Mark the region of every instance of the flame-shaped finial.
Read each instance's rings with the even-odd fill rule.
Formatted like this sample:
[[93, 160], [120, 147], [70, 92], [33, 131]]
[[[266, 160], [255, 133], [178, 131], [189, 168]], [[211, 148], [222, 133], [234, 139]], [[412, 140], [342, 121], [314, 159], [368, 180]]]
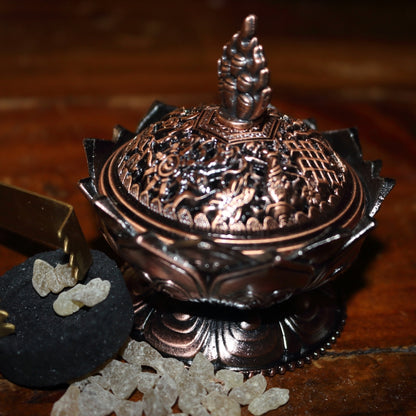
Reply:
[[219, 92], [221, 97], [221, 114], [226, 118], [232, 121], [246, 122], [257, 119], [263, 114], [270, 102], [271, 96], [271, 89], [268, 84], [269, 82], [269, 71], [266, 65], [266, 61], [262, 46], [258, 44], [257, 37], [254, 36], [256, 27], [257, 16], [250, 15], [245, 18], [241, 30], [232, 37], [231, 41], [224, 46], [222, 56], [218, 61]]

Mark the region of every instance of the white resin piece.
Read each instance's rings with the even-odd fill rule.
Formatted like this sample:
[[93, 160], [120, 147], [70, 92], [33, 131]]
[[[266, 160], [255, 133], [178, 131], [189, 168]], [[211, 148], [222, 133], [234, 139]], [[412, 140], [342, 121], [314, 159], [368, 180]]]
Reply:
[[81, 393], [78, 400], [80, 413], [80, 416], [106, 416], [111, 414], [115, 409], [117, 402], [115, 396], [97, 384], [93, 383], [89, 383], [84, 389]]
[[99, 278], [94, 278], [85, 285], [79, 284], [74, 287], [67, 292], [71, 292], [72, 298], [73, 301], [82, 303], [88, 307], [92, 307], [100, 303], [106, 299], [109, 293], [111, 286], [110, 281]]
[[202, 398], [207, 394], [206, 390], [202, 384], [199, 380], [193, 377], [187, 372], [185, 376], [178, 385], [179, 394], [178, 405], [183, 412], [191, 414], [194, 408], [201, 404]]
[[53, 305], [54, 311], [61, 316], [68, 316], [78, 311], [81, 307], [85, 306], [92, 307], [103, 301], [107, 298], [112, 284], [109, 281], [98, 278], [93, 278], [87, 285], [79, 284], [68, 290], [59, 294]]
[[143, 409], [146, 416], [166, 416], [171, 412], [171, 408], [165, 405], [155, 389], [152, 389], [147, 392], [143, 394]]
[[201, 405], [201, 399], [202, 398], [197, 395], [192, 394], [194, 393], [187, 391], [183, 391], [185, 392], [180, 392], [178, 401], [178, 405], [181, 411], [186, 412], [184, 413], [190, 414], [197, 407]]
[[211, 382], [206, 382], [205, 381], [204, 386], [207, 391], [207, 393], [212, 393], [210, 392], [216, 391], [222, 394], [227, 394], [229, 390], [226, 389], [223, 384], [217, 381], [209, 381]]
[[90, 376], [90, 377], [77, 380], [72, 383], [71, 386], [75, 386], [76, 387], [82, 392], [87, 385], [91, 383], [91, 381], [90, 380], [95, 376]]
[[129, 398], [137, 387], [137, 368], [126, 363], [116, 360], [112, 360], [100, 371], [104, 380], [108, 381], [109, 387], [115, 396], [120, 399], [125, 399]]
[[56, 402], [54, 404], [51, 412], [51, 416], [79, 416], [79, 411], [78, 400], [80, 395], [80, 391], [78, 387], [72, 384], [66, 391], [62, 397]]
[[242, 405], [246, 405], [250, 403], [253, 399], [262, 394], [265, 390], [267, 386], [267, 382], [265, 378], [261, 373], [250, 378], [246, 381], [241, 386], [233, 388], [230, 393], [229, 396], [235, 399], [238, 403]]
[[122, 349], [121, 352], [121, 357], [129, 363], [132, 364], [141, 364], [140, 357], [136, 357], [139, 349], [139, 342], [133, 339], [129, 339], [128, 341]]
[[64, 288], [68, 287], [72, 287], [76, 285], [77, 281], [74, 275], [72, 267], [67, 263], [65, 264], [56, 264], [55, 269], [56, 280], [52, 282], [50, 288], [53, 293], [60, 293]]
[[241, 386], [244, 382], [244, 377], [243, 373], [241, 373], [234, 371], [226, 369], [222, 369], [217, 371], [215, 375], [215, 379], [219, 381], [223, 384], [224, 390], [228, 392], [230, 390], [235, 387], [237, 387]]
[[211, 414], [213, 416], [223, 416], [225, 415], [230, 416], [241, 416], [241, 408], [239, 404], [233, 398], [220, 393], [214, 390], [202, 399], [202, 403]]
[[95, 383], [99, 385], [103, 388], [107, 390], [109, 390], [111, 386], [110, 384], [110, 380], [108, 378], [104, 377], [101, 375], [95, 375], [88, 377], [86, 380], [90, 383]]
[[53, 308], [56, 314], [60, 316], [67, 316], [71, 315], [79, 310], [84, 305], [79, 302], [75, 302], [71, 299], [71, 295], [66, 292], [61, 292], [53, 304]]
[[55, 271], [53, 267], [48, 263], [40, 259], [36, 259], [33, 265], [32, 284], [36, 292], [42, 297], [47, 296], [50, 292], [50, 282], [56, 279]]
[[[51, 416], [107, 416], [113, 412], [119, 416], [241, 416], [241, 406], [249, 404], [248, 411], [255, 416], [260, 416], [285, 404], [289, 398], [289, 391], [285, 389], [273, 388], [265, 392], [267, 382], [264, 376], [260, 374], [253, 377], [244, 382], [243, 374], [230, 370], [220, 370], [215, 373], [211, 362], [201, 354], [196, 355], [188, 370], [182, 362], [174, 358], [163, 358], [161, 354], [147, 343], [130, 340], [119, 353], [128, 363], [115, 359], [111, 360], [97, 373], [72, 384], [62, 398], [54, 405]], [[142, 401], [137, 402], [127, 400], [137, 388], [143, 395]], [[183, 413], [174, 413], [175, 405]]]
[[162, 362], [161, 373], [163, 374], [167, 374], [174, 379], [177, 384], [182, 380], [187, 372], [187, 370], [185, 367], [184, 363], [174, 358], [165, 358]]
[[205, 383], [210, 381], [214, 379], [214, 365], [201, 353], [197, 353], [193, 360], [189, 370], [190, 375], [197, 379], [204, 384]]
[[154, 388], [156, 393], [167, 408], [171, 408], [177, 400], [178, 396], [178, 389], [175, 381], [169, 376], [169, 375], [165, 374], [158, 379]]
[[142, 372], [137, 374], [137, 388], [140, 392], [145, 393], [152, 389], [156, 383], [160, 376], [158, 374], [149, 372]]
[[[193, 409], [191, 413], [189, 414], [192, 416], [210, 416], [210, 414], [205, 407], [201, 404], [200, 404], [193, 408]], [[222, 415], [225, 416], [226, 416], [226, 414]]]
[[130, 340], [122, 352], [122, 358], [131, 364], [134, 364], [148, 366], [158, 371], [163, 371], [162, 366], [163, 358], [161, 354], [155, 349], [147, 343], [143, 341], [139, 342], [134, 340]]
[[274, 388], [270, 388], [261, 395], [252, 400], [247, 409], [255, 416], [259, 416], [286, 404], [289, 399], [289, 389]]
[[115, 408], [115, 412], [116, 416], [142, 416], [143, 412], [143, 402], [141, 401], [136, 402], [127, 400], [120, 400], [117, 404]]

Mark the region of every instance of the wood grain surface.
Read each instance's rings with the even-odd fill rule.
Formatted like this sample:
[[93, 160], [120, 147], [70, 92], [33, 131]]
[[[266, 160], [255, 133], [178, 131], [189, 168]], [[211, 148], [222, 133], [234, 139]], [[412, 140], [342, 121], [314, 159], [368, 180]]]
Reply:
[[[416, 2], [393, 2], [255, 1], [220, 0], [143, 2], [137, 1], [42, 1], [21, 0], [0, 2], [0, 181], [8, 183], [68, 202], [74, 206], [84, 232], [92, 247], [104, 247], [92, 209], [77, 187], [78, 180], [88, 176], [82, 142], [85, 137], [111, 138], [113, 125], [120, 124], [132, 131], [155, 99], [182, 106], [216, 102], [216, 61], [223, 45], [240, 26], [244, 15], [253, 12], [259, 16], [258, 34], [267, 56], [272, 76], [273, 104], [283, 112], [299, 117], [313, 117], [321, 130], [358, 126], [365, 159], [383, 159], [382, 176], [396, 178], [397, 184], [376, 216], [378, 226], [365, 243], [357, 262], [338, 282], [347, 295], [347, 322], [341, 337], [326, 356], [301, 369], [268, 379], [269, 385], [290, 388], [290, 403], [269, 415], [416, 415], [416, 127]], [[32, 390], [16, 386], [0, 376], [0, 415], [47, 415], [64, 390]], [[0, 275], [35, 252], [40, 247], [0, 232]]]

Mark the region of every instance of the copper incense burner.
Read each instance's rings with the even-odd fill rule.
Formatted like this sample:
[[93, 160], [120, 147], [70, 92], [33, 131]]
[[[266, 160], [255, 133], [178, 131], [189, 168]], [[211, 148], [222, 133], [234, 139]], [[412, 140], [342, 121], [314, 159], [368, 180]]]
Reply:
[[[263, 371], [269, 374], [280, 372], [309, 360], [333, 342], [343, 322], [344, 314], [335, 294], [328, 286], [314, 291], [348, 268], [357, 255], [365, 235], [375, 226], [373, 217], [394, 181], [379, 178], [380, 163], [363, 161], [356, 131], [351, 129], [319, 133], [313, 122], [295, 119], [279, 112], [270, 103], [269, 73], [262, 48], [255, 36], [256, 16], [246, 17], [241, 29], [224, 48], [218, 67], [220, 104], [186, 109], [155, 103], [134, 133], [118, 127], [112, 142], [92, 139], [85, 141], [90, 177], [81, 181], [80, 186], [97, 211], [105, 237], [116, 252], [135, 269], [135, 277], [128, 282], [136, 296], [136, 336], [144, 338], [165, 354], [188, 360], [201, 350], [219, 367], [235, 368], [249, 372]], [[152, 290], [143, 295], [143, 284]]]

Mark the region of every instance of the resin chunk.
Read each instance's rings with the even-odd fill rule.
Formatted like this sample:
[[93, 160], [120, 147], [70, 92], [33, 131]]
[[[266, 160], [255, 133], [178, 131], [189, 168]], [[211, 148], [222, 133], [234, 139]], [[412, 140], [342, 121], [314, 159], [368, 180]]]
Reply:
[[55, 268], [45, 261], [41, 259], [36, 259], [33, 265], [32, 278], [32, 285], [38, 294], [43, 297], [47, 296], [51, 292], [56, 294], [61, 292], [65, 287], [73, 287], [77, 282], [73, 274], [72, 267], [68, 264], [58, 264]]
[[154, 388], [143, 394], [143, 408], [146, 416], [166, 416], [171, 413], [171, 409], [164, 403], [158, 393]]
[[214, 379], [214, 365], [201, 353], [197, 353], [193, 360], [189, 370], [190, 375], [194, 377], [204, 384], [205, 383], [210, 381]]
[[241, 409], [239, 403], [231, 397], [227, 396], [216, 391], [213, 391], [206, 396], [202, 399], [202, 403], [210, 412], [212, 416], [225, 416], [223, 415], [232, 416], [241, 416]]
[[47, 296], [50, 292], [50, 281], [56, 278], [54, 268], [48, 263], [40, 259], [36, 259], [33, 265], [32, 285], [37, 293], [42, 297]]
[[289, 389], [272, 388], [264, 392], [262, 395], [261, 395], [252, 400], [248, 407], [248, 409], [254, 416], [258, 416], [262, 415], [283, 405], [287, 403], [289, 399]]
[[216, 372], [215, 376], [216, 380], [220, 381], [223, 384], [224, 390], [228, 392], [230, 390], [235, 387], [237, 387], [241, 386], [244, 382], [244, 377], [243, 373], [241, 373], [234, 371], [225, 369], [221, 369]]
[[215, 381], [205, 382], [204, 386], [207, 391], [207, 393], [212, 393], [210, 392], [216, 391], [220, 393], [225, 395], [228, 394], [228, 391], [221, 382]]
[[140, 372], [142, 373], [138, 373], [136, 378], [137, 380], [137, 388], [140, 392], [145, 393], [152, 389], [156, 383], [160, 376], [159, 375], [155, 373], [145, 372]]
[[201, 398], [207, 394], [206, 390], [202, 384], [199, 380], [189, 375], [189, 371], [178, 386], [179, 390], [179, 395], [178, 406], [183, 412], [191, 414], [194, 408], [201, 404]]
[[[107, 390], [109, 390], [111, 387], [110, 380], [106, 377], [101, 376], [103, 375], [94, 375], [89, 377], [85, 380], [90, 383], [95, 383], [99, 385], [103, 388]], [[82, 388], [83, 389], [85, 386]]]
[[71, 298], [71, 294], [68, 294], [68, 292], [62, 292], [58, 297], [53, 304], [53, 308], [56, 314], [60, 316], [69, 316], [73, 314], [79, 310], [84, 305], [80, 302], [74, 302]]
[[118, 402], [115, 408], [115, 412], [116, 416], [142, 416], [143, 412], [143, 402], [141, 401], [135, 402], [127, 400], [122, 400]]
[[171, 408], [175, 403], [178, 397], [178, 391], [177, 386], [174, 380], [173, 380], [169, 375], [165, 374], [157, 380], [155, 387], [155, 391], [167, 408]]
[[109, 386], [111, 390], [116, 397], [120, 399], [125, 399], [129, 398], [137, 387], [137, 368], [133, 366], [123, 362], [116, 360], [112, 360], [101, 372], [103, 378], [108, 380]]
[[72, 292], [71, 297], [74, 302], [79, 302], [83, 303], [86, 307], [92, 307], [100, 303], [106, 299], [109, 293], [111, 286], [110, 282], [97, 277], [93, 279], [85, 285], [81, 284], [76, 285], [74, 288], [69, 290], [68, 292]]
[[162, 374], [167, 374], [174, 379], [177, 384], [182, 380], [185, 375], [187, 371], [185, 367], [184, 363], [174, 358], [166, 358], [162, 361], [162, 365], [161, 370]]
[[110, 414], [114, 411], [117, 401], [114, 395], [107, 391], [97, 384], [93, 383], [89, 383], [84, 389], [81, 393], [78, 400], [80, 413], [80, 416], [106, 416]]
[[[210, 414], [207, 410], [203, 405], [200, 404], [193, 408], [192, 412], [189, 414], [192, 416], [210, 416]], [[225, 416], [225, 414], [223, 415]]]
[[125, 359], [128, 363], [132, 364], [143, 365], [148, 366], [158, 371], [163, 371], [163, 364], [162, 366], [163, 359], [162, 355], [155, 349], [146, 342], [139, 342], [134, 340], [130, 340], [124, 349], [121, 354], [123, 359]]
[[68, 287], [72, 287], [76, 285], [77, 281], [74, 276], [72, 267], [67, 263], [65, 264], [57, 264], [55, 267], [55, 273], [56, 279], [51, 282], [50, 288], [52, 292], [56, 294], [61, 292], [64, 288]]
[[238, 403], [242, 405], [246, 405], [250, 403], [253, 399], [260, 395], [266, 390], [267, 382], [265, 378], [262, 374], [258, 374], [244, 382], [241, 386], [233, 388], [230, 393], [229, 396], [235, 399]]
[[[249, 404], [248, 410], [255, 416], [260, 416], [286, 403], [289, 398], [289, 391], [285, 389], [273, 388], [265, 392], [267, 381], [263, 375], [257, 375], [244, 382], [244, 374], [229, 370], [219, 370], [214, 374], [214, 366], [203, 354], [197, 354], [189, 367], [185, 367], [184, 363], [174, 358], [165, 358], [156, 350], [145, 342], [130, 340], [119, 353], [127, 362], [116, 359], [111, 360], [98, 373], [72, 384], [65, 395], [54, 405], [55, 413], [51, 416], [105, 416], [113, 412], [118, 416], [186, 416], [241, 416], [241, 406]], [[137, 402], [127, 400], [137, 388], [143, 394], [142, 401]], [[78, 393], [79, 399], [79, 415], [74, 403]], [[67, 413], [63, 407], [66, 402], [73, 413]], [[175, 413], [176, 405], [182, 413]]]
[[85, 285], [81, 284], [78, 284], [71, 289], [64, 292], [60, 293], [58, 297], [53, 304], [53, 308], [56, 313], [61, 316], [68, 316], [78, 311], [82, 306], [92, 307], [103, 301], [107, 298], [112, 284], [109, 281], [98, 278], [94, 278]]
[[80, 391], [77, 386], [71, 385], [66, 391], [62, 397], [56, 402], [54, 404], [51, 412], [51, 416], [79, 416], [79, 411], [78, 400], [80, 395]]

